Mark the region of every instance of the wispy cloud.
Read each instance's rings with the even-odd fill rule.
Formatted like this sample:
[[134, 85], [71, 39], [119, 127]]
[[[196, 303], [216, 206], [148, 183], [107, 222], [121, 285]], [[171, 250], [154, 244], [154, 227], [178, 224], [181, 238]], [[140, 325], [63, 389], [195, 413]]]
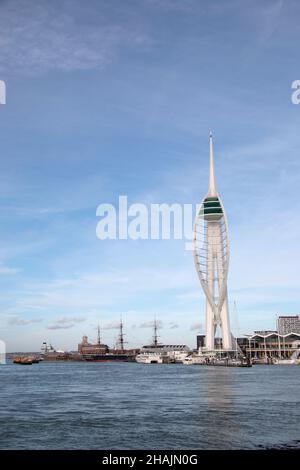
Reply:
[[21, 268], [16, 268], [7, 266], [0, 263], [0, 275], [7, 275], [16, 274], [22, 271]]
[[103, 8], [97, 8], [97, 4], [93, 4], [93, 21], [85, 22], [85, 18], [89, 13], [88, 9], [80, 2], [70, 1], [50, 3], [44, 0], [13, 0], [9, 2], [1, 2], [0, 9], [0, 36], [1, 52], [0, 63], [2, 70], [16, 71], [31, 74], [51, 69], [65, 71], [100, 69], [111, 62], [126, 45], [141, 45], [145, 39], [142, 32], [138, 30], [138, 26], [131, 28], [125, 27], [125, 23], [118, 23], [117, 16], [109, 15], [104, 5], [99, 5]]
[[77, 323], [84, 322], [86, 319], [84, 317], [74, 316], [65, 316], [56, 320], [56, 323], [61, 324]]
[[[146, 321], [148, 322], [144, 322], [140, 324], [140, 328], [154, 328], [155, 322], [156, 321]], [[161, 320], [157, 320], [156, 323], [156, 324], [158, 328], [162, 328], [163, 326], [163, 322]]]
[[84, 317], [80, 316], [65, 316], [58, 318], [56, 321], [46, 327], [50, 330], [69, 329], [76, 325], [76, 323], [80, 323], [85, 321], [86, 320]]
[[16, 326], [24, 326], [36, 323], [38, 323], [42, 322], [42, 319], [26, 319], [19, 317], [12, 317], [8, 322], [9, 325]]
[[55, 323], [47, 326], [47, 329], [50, 330], [56, 330], [65, 329], [69, 329], [75, 326], [74, 325], [73, 323], [67, 324], [63, 324]]
[[195, 330], [201, 331], [200, 330], [202, 326], [202, 324], [198, 323], [194, 323], [190, 326], [190, 330], [194, 331]]
[[80, 275], [64, 279], [58, 278], [48, 282], [26, 282], [25, 291], [18, 300], [18, 307], [23, 309], [28, 308], [28, 306], [47, 309], [55, 307], [56, 308], [88, 309], [96, 309], [100, 306], [116, 305], [123, 300], [130, 299], [134, 296], [150, 293], [166, 291], [171, 291], [188, 287], [190, 279], [195, 277], [193, 272], [183, 269], [175, 275], [172, 269], [158, 269], [154, 267], [136, 269], [132, 270], [127, 269], [121, 270], [113, 269], [108, 271], [104, 274], [89, 273], [83, 273]]
[[112, 322], [110, 323], [109, 323], [101, 325], [101, 330], [112, 330], [119, 329], [120, 327], [120, 323], [118, 322]]

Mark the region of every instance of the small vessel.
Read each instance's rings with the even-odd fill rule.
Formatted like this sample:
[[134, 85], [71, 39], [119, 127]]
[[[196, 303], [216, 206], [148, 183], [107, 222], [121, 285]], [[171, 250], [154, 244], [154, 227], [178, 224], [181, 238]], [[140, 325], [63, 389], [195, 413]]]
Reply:
[[196, 354], [197, 355], [190, 355], [186, 357], [183, 361], [183, 364], [186, 365], [204, 365], [207, 363], [207, 359], [205, 356]]
[[33, 363], [33, 362], [31, 357], [27, 357], [23, 356], [24, 357], [16, 357], [13, 359], [13, 363], [23, 365], [32, 365]]

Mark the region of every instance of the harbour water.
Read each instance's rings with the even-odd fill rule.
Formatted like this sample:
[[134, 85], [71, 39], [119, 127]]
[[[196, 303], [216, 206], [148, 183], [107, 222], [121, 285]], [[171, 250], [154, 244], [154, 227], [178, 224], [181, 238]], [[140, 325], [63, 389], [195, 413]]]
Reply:
[[0, 396], [1, 400], [0, 415], [0, 449], [228, 449], [291, 448], [300, 448], [300, 366], [257, 366], [247, 369], [219, 367], [171, 365], [146, 365], [131, 363], [45, 363], [23, 366], [11, 364], [0, 366]]

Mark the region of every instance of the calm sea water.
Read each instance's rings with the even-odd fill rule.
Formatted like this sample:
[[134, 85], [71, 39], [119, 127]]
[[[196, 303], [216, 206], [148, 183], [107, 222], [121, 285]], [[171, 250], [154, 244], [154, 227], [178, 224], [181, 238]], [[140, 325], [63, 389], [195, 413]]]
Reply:
[[172, 365], [146, 365], [131, 363], [41, 363], [30, 366], [8, 365], [0, 367], [0, 449], [227, 449], [290, 446], [300, 447], [300, 366], [257, 366], [250, 369]]

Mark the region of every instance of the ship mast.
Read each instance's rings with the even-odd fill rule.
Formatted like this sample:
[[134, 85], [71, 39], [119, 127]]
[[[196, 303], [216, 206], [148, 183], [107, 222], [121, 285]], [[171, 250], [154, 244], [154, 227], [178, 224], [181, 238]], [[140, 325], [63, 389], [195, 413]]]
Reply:
[[121, 315], [120, 322], [120, 327], [119, 340], [120, 350], [123, 351], [124, 349], [124, 339], [123, 326], [122, 317]]
[[154, 347], [157, 347], [158, 343], [158, 335], [157, 330], [158, 332], [158, 327], [156, 318], [155, 317], [154, 324], [154, 328], [153, 343]]
[[100, 327], [98, 322], [98, 329], [97, 340], [97, 344], [100, 345], [101, 344], [100, 337]]

